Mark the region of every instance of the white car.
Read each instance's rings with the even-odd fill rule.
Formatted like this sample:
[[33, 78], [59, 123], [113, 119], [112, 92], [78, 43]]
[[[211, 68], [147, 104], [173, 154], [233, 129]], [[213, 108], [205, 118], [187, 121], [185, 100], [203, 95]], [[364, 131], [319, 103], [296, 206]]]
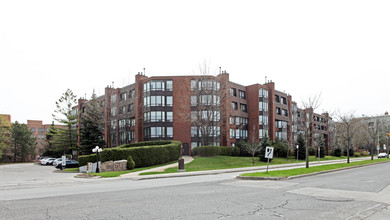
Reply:
[[53, 161], [53, 166], [57, 166], [58, 164], [62, 163], [62, 158], [58, 158]]
[[379, 153], [378, 156], [378, 158], [387, 158], [387, 154], [385, 153]]
[[52, 165], [54, 160], [57, 158], [46, 158], [42, 160], [41, 161], [41, 165]]

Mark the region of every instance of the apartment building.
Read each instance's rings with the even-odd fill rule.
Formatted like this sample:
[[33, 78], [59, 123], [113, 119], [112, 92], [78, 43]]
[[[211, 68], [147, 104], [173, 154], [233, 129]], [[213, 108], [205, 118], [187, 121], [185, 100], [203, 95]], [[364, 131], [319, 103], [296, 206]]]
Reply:
[[[233, 146], [240, 141], [259, 140], [268, 135], [272, 141], [277, 138], [287, 141], [292, 148], [299, 133], [304, 134], [312, 146], [316, 137], [323, 135], [326, 141], [326, 149], [329, 149], [329, 124], [331, 120], [328, 114], [318, 114], [309, 109], [300, 109], [289, 94], [276, 90], [274, 82], [268, 81], [264, 84], [255, 84], [246, 86], [230, 81], [228, 73], [223, 72], [216, 76], [156, 76], [148, 77], [140, 73], [135, 76], [135, 83], [121, 88], [106, 87], [104, 95], [97, 98], [103, 110], [104, 126], [104, 136], [107, 147], [113, 147], [128, 143], [155, 140], [180, 140], [183, 144], [184, 154], [189, 154], [192, 148], [205, 144], [212, 145]], [[82, 114], [88, 101], [81, 98], [76, 109]]]

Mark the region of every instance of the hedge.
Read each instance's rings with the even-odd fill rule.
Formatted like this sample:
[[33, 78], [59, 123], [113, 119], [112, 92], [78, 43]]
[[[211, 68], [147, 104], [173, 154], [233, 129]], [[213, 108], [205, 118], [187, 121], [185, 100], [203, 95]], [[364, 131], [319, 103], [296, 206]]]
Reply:
[[[156, 165], [176, 160], [180, 157], [181, 151], [181, 142], [177, 141], [169, 141], [164, 145], [155, 145], [151, 146], [135, 147], [123, 148], [122, 146], [114, 148], [107, 148], [102, 150], [101, 157], [101, 162], [110, 161], [122, 160], [126, 160], [130, 155], [135, 163], [135, 167], [144, 167]], [[79, 156], [79, 165], [83, 166], [87, 164], [87, 162], [96, 162], [96, 155], [88, 155], [84, 156]]]
[[192, 151], [191, 155], [194, 156], [207, 157], [220, 155], [223, 156], [239, 156], [240, 154], [240, 150], [238, 147], [234, 147], [216, 146], [202, 146], [198, 147], [195, 147]]
[[171, 141], [167, 140], [160, 140], [158, 141], [148, 141], [135, 143], [127, 144], [119, 146], [118, 147], [118, 148], [122, 148], [139, 147], [147, 146], [162, 145], [166, 145], [171, 143]]

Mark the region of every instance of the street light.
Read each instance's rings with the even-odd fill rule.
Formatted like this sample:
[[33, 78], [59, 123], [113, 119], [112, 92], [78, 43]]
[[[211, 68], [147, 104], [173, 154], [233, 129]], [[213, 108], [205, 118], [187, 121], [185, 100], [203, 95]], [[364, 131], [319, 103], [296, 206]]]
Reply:
[[99, 153], [102, 152], [102, 148], [99, 148], [99, 146], [96, 146], [93, 150], [92, 148], [92, 152], [95, 153], [96, 153], [97, 157], [97, 162], [96, 173], [99, 173], [100, 172], [99, 167]]
[[299, 145], [296, 145], [297, 151], [297, 162], [298, 164], [298, 160], [299, 150]]

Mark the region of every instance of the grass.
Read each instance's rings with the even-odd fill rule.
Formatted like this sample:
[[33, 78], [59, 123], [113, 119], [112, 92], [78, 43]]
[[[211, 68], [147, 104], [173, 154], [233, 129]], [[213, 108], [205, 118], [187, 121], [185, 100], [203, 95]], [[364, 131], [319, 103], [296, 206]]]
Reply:
[[[241, 157], [219, 156], [214, 157], [195, 157], [193, 161], [185, 165], [186, 172], [197, 171], [213, 170], [226, 169], [236, 168], [251, 167], [252, 165], [252, 157]], [[270, 165], [296, 163], [296, 159], [293, 156], [288, 159], [284, 158], [274, 158], [270, 163]], [[140, 175], [149, 175], [167, 173], [172, 173], [177, 172], [177, 167], [172, 167], [174, 168], [169, 168], [162, 172], [148, 172], [140, 173]], [[325, 158], [321, 158], [321, 161], [342, 159], [346, 159], [346, 157], [342, 157], [326, 156]], [[255, 166], [263, 166], [268, 164], [266, 162], [259, 161], [258, 157], [255, 157]], [[309, 161], [317, 161], [318, 159], [313, 156], [309, 156]], [[300, 160], [297, 162], [304, 162], [304, 160]]]
[[132, 170], [120, 171], [100, 172], [102, 173], [88, 173], [95, 176], [100, 176], [104, 178], [117, 177], [121, 176], [120, 175], [128, 173], [141, 171], [149, 169], [154, 168], [171, 164], [176, 163], [178, 162], [176, 161], [172, 161], [167, 163], [153, 166], [149, 167], [136, 168]]
[[75, 168], [67, 168], [62, 171], [66, 172], [79, 172], [79, 168], [77, 167]]
[[307, 168], [299, 168], [287, 170], [269, 171], [268, 174], [265, 172], [246, 173], [241, 175], [241, 176], [252, 177], [286, 177], [313, 173], [337, 169], [348, 167], [356, 166], [375, 163], [381, 162], [390, 161], [390, 160], [386, 158], [381, 158], [383, 159], [368, 160], [355, 162], [347, 163], [332, 164], [328, 165], [314, 166]]

